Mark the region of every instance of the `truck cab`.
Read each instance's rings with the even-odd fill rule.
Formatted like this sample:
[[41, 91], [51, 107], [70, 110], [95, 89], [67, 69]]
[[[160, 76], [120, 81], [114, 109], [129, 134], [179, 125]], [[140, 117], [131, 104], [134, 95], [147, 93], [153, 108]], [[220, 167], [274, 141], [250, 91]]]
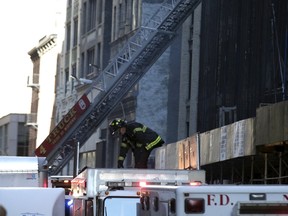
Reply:
[[205, 171], [199, 170], [169, 170], [147, 169], [95, 169], [87, 168], [71, 181], [71, 192], [69, 196], [71, 197], [70, 215], [85, 216], [110, 216], [114, 215], [121, 216], [135, 216], [138, 214], [140, 202], [141, 187], [145, 185], [187, 185], [194, 181], [201, 182], [205, 182]]
[[134, 190], [116, 190], [114, 191], [108, 191], [99, 193], [95, 198], [87, 198], [89, 199], [83, 197], [73, 198], [73, 204], [71, 204], [71, 208], [70, 215], [84, 216], [90, 216], [97, 215], [106, 216], [111, 215], [109, 216], [118, 215], [133, 216], [137, 215], [136, 206], [140, 199], [140, 191]]

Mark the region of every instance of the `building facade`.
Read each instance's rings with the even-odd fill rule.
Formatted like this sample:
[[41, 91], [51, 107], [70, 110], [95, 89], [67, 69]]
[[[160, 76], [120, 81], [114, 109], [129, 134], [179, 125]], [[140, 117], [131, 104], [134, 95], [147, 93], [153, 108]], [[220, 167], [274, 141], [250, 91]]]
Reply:
[[[140, 25], [141, 11], [141, 1], [98, 1], [94, 0], [84, 1], [68, 1], [67, 8], [65, 30], [66, 28], [64, 46], [62, 51], [63, 55], [62, 67], [59, 73], [57, 74], [56, 107], [55, 123], [57, 124], [89, 87], [89, 81], [97, 78], [102, 70], [108, 65], [110, 59], [121, 49], [128, 39]], [[80, 151], [80, 169], [86, 166], [97, 167], [113, 167], [118, 149], [114, 147], [111, 143], [107, 141], [108, 134], [107, 129], [108, 122], [115, 117], [123, 117], [123, 111], [122, 106], [118, 106], [111, 115], [95, 132], [82, 147]], [[135, 117], [128, 117], [135, 109], [135, 96], [131, 93], [123, 101], [125, 111], [129, 120], [135, 119]], [[69, 165], [64, 172], [71, 172], [72, 160]]]
[[0, 155], [5, 156], [28, 156], [29, 137], [29, 133], [28, 129], [26, 125], [27, 118], [27, 114], [10, 114], [5, 116], [0, 119]]
[[32, 88], [32, 92], [31, 109], [29, 116], [28, 114], [27, 126], [30, 126], [30, 143], [29, 145], [31, 150], [29, 155], [33, 155], [33, 150], [38, 147], [41, 143], [47, 136], [54, 125], [51, 125], [51, 118], [53, 118], [54, 103], [55, 97], [55, 78], [57, 67], [58, 57], [59, 53], [59, 49], [57, 49], [57, 35], [50, 35], [46, 36], [40, 40], [38, 46], [29, 51], [30, 58], [33, 63], [33, 72], [30, 78], [27, 86]]
[[[244, 119], [256, 116], [256, 109], [263, 106], [279, 102], [287, 99], [287, 63], [287, 20], [286, 16], [287, 10], [287, 1], [262, 1], [244, 2], [235, 0], [233, 1], [204, 1], [202, 5], [201, 32], [199, 71], [199, 83], [197, 105], [197, 118], [190, 119], [190, 123], [193, 121], [197, 122], [197, 126], [189, 133], [193, 133], [197, 131], [202, 132]], [[194, 43], [194, 38], [189, 39]]]
[[[190, 136], [199, 132], [203, 133], [247, 118], [254, 117], [257, 109], [262, 106], [284, 100], [287, 95], [286, 84], [287, 84], [285, 59], [286, 47], [284, 30], [287, 22], [285, 16], [287, 3], [283, 1], [276, 1], [271, 4], [267, 0], [263, 5], [261, 0], [249, 2], [227, 1], [204, 2], [197, 7], [181, 28], [174, 42], [141, 80], [128, 94], [89, 139], [80, 150], [80, 169], [86, 166], [97, 167], [115, 167], [118, 153], [117, 140], [107, 134], [107, 123], [116, 117], [122, 117], [129, 121], [140, 121], [160, 132], [165, 139], [167, 143], [172, 143]], [[162, 2], [138, 1], [86, 1], [68, 1], [67, 10], [65, 39], [62, 53], [63, 61], [57, 75], [57, 79], [55, 123], [59, 122], [62, 118], [89, 87], [89, 82], [97, 77], [117, 52], [144, 21], [144, 13], [149, 17], [158, 4]], [[202, 165], [205, 170], [215, 170], [220, 163]], [[222, 168], [232, 160], [221, 162]], [[128, 158], [128, 168], [132, 163], [131, 158]], [[210, 171], [207, 175], [214, 181]], [[245, 158], [240, 158], [240, 162], [245, 162]], [[232, 173], [228, 169], [226, 176]]]
[[[178, 140], [200, 133], [210, 133], [225, 126], [239, 122], [244, 119], [256, 118], [256, 135], [251, 135], [254, 150], [254, 154], [211, 163], [202, 164], [201, 168], [206, 170], [208, 183], [223, 183], [225, 179], [229, 182], [240, 183], [282, 183], [287, 181], [286, 169], [287, 157], [287, 137], [283, 136], [283, 119], [279, 119], [279, 114], [286, 120], [286, 108], [281, 107], [278, 111], [272, 111], [287, 100], [287, 18], [287, 1], [253, 1], [245, 2], [236, 0], [232, 1], [226, 1], [203, 1], [182, 27], [181, 39], [177, 46], [181, 48], [181, 67], [179, 88], [178, 121], [174, 123], [178, 131]], [[210, 148], [202, 149], [206, 155], [218, 150], [211, 148], [219, 143], [211, 141]], [[228, 142], [229, 149], [233, 147], [233, 142]], [[173, 124], [171, 122], [166, 125], [172, 128]]]
[[51, 13], [50, 23], [47, 27], [47, 34], [40, 38], [35, 47], [29, 50], [28, 54], [33, 65], [33, 69], [30, 76], [28, 78], [27, 87], [32, 89], [30, 112], [27, 116], [27, 127], [29, 127], [29, 156], [35, 156], [34, 150], [43, 142], [50, 132], [55, 126], [53, 119], [55, 115], [54, 114], [55, 89], [56, 87], [56, 75], [58, 70], [60, 70], [62, 45], [64, 34], [64, 23], [65, 13], [63, 1], [55, 1], [50, 4], [55, 4]]

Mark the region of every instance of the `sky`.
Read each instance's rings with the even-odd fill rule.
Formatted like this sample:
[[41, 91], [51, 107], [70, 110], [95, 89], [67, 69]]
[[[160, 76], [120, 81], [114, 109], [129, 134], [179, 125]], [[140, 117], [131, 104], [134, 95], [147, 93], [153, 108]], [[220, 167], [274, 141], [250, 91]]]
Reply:
[[32, 93], [32, 89], [27, 86], [27, 79], [29, 75], [32, 75], [33, 69], [33, 64], [28, 53], [31, 50], [38, 45], [39, 40], [46, 35], [53, 34], [55, 23], [55, 14], [64, 8], [66, 0], [15, 0], [13, 1], [3, 1], [0, 8], [0, 26], [1, 30], [0, 37], [1, 44], [0, 55], [0, 98], [1, 102], [0, 113], [0, 118], [11, 113], [29, 113]]

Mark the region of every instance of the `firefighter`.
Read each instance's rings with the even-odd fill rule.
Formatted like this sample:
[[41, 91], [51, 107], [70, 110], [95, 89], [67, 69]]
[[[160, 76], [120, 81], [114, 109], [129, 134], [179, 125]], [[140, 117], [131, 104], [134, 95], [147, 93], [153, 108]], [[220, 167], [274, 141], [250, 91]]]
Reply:
[[162, 146], [164, 143], [163, 139], [153, 130], [140, 123], [136, 122], [127, 123], [126, 121], [119, 118], [115, 118], [109, 125], [112, 135], [113, 135], [118, 131], [121, 136], [121, 143], [119, 155], [118, 160], [118, 168], [124, 168], [123, 163], [127, 153], [130, 148], [133, 153], [135, 161], [135, 168], [147, 168], [147, 164], [149, 156], [153, 149]]

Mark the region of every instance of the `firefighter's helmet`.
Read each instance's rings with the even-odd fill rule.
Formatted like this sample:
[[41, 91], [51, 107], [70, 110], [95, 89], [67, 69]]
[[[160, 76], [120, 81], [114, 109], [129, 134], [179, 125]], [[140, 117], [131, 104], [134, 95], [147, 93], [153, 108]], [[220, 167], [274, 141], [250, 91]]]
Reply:
[[126, 121], [119, 118], [117, 118], [113, 120], [109, 125], [112, 135], [114, 135], [116, 131], [122, 127], [125, 127], [127, 123]]

